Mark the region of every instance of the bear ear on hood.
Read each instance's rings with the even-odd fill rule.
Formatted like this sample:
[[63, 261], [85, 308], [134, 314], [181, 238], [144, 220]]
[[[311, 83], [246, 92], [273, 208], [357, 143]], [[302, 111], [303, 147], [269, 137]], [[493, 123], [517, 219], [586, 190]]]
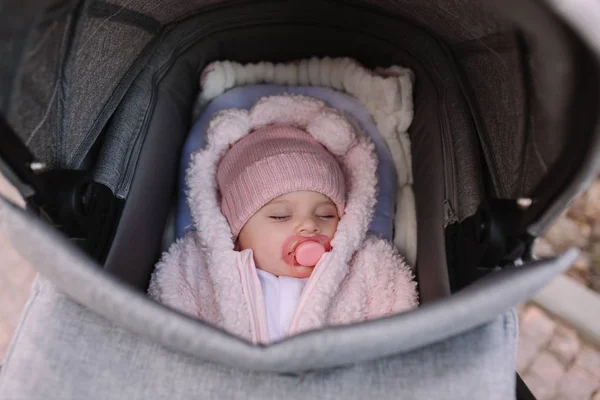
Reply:
[[315, 116], [306, 127], [306, 131], [312, 135], [317, 140], [325, 146], [330, 152], [339, 157], [345, 155], [351, 148], [357, 144], [358, 140], [358, 134], [355, 126], [340, 111], [329, 108], [327, 108]]
[[326, 108], [325, 102], [305, 96], [285, 94], [283, 95], [276, 95], [263, 98], [256, 103], [249, 112], [253, 130], [264, 126], [272, 124], [290, 125], [304, 130], [310, 122], [321, 111]]
[[255, 104], [250, 111], [243, 109], [228, 109], [218, 112], [210, 122], [207, 131], [207, 143], [222, 152], [255, 129], [271, 124], [291, 125], [306, 131], [336, 156], [341, 157], [348, 153], [350, 149], [358, 143], [360, 129], [340, 111], [327, 107], [324, 102], [306, 96], [286, 94], [264, 97]]
[[233, 144], [248, 134], [251, 129], [251, 120], [248, 111], [243, 109], [226, 109], [217, 113], [210, 122], [207, 131], [207, 140], [208, 144], [223, 149]]
[[271, 124], [291, 125], [308, 132], [336, 156], [342, 156], [357, 143], [357, 131], [353, 124], [340, 112], [330, 108], [322, 101], [305, 96], [284, 94], [266, 97], [258, 101], [250, 111], [252, 130]]

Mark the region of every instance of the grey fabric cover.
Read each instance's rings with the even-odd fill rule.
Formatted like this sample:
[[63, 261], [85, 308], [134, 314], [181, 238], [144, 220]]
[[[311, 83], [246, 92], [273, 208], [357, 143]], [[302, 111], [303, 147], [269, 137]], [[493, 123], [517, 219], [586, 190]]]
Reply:
[[76, 168], [80, 166], [91, 147], [90, 140], [95, 141], [92, 127], [120, 79], [128, 70], [137, 57], [135, 52], [126, 51], [126, 47], [140, 48], [147, 44], [152, 37], [150, 33], [126, 24], [107, 24], [104, 20], [92, 19], [86, 25], [81, 34], [80, 44], [73, 59], [72, 72], [72, 77], [69, 83], [69, 96], [65, 99], [66, 103], [65, 107], [68, 111], [63, 117], [63, 133], [58, 151], [59, 158], [64, 166], [71, 168]]
[[[528, 227], [528, 231], [531, 235], [536, 237], [541, 235], [549, 225], [553, 222], [575, 197], [591, 184], [600, 169], [600, 158], [598, 154], [600, 150], [600, 125], [595, 127], [596, 136], [589, 145], [589, 152], [583, 157], [580, 168], [570, 182], [563, 189], [551, 205], [538, 220]], [[554, 13], [561, 16], [565, 21], [577, 34], [581, 35], [582, 40], [593, 52], [593, 57], [600, 66], [600, 23], [600, 8], [595, 2], [576, 3], [564, 0], [546, 0]], [[588, 87], [589, 92], [596, 93], [600, 91], [600, 87], [596, 81], [594, 86]], [[598, 104], [588, 112], [593, 115], [600, 116], [600, 110]]]
[[4, 114], [8, 111], [13, 95], [13, 91], [15, 83], [22, 72], [20, 66], [25, 58], [25, 54], [33, 31], [44, 11], [43, 7], [44, 3], [51, 3], [43, 0], [29, 0], [25, 2], [14, 2], [4, 1], [0, 2], [0, 52], [3, 56], [0, 60], [0, 111]]
[[[527, 139], [524, 106], [527, 96], [525, 89], [524, 77], [520, 73], [522, 60], [514, 37], [498, 35], [493, 35], [482, 39], [463, 43], [458, 46], [457, 54], [472, 86], [472, 93], [477, 102], [483, 125], [480, 129], [485, 129], [484, 135], [494, 140], [482, 140], [482, 145], [490, 171], [497, 197], [513, 197], [526, 192], [531, 188], [525, 188], [522, 182], [526, 175], [521, 173], [523, 152]], [[537, 169], [541, 160], [527, 158], [524, 162]], [[495, 58], [488, 55], [491, 48], [495, 53]]]
[[67, 14], [58, 16], [51, 22], [38, 25], [32, 32], [32, 46], [28, 47], [25, 53], [20, 78], [15, 83], [13, 98], [7, 113], [8, 121], [31, 151], [40, 161], [47, 162], [51, 165], [57, 165], [57, 135], [59, 131], [58, 108], [58, 99], [60, 87], [59, 73], [64, 53], [65, 35], [73, 18]]
[[468, 333], [410, 353], [323, 371], [315, 371], [296, 374], [283, 374], [251, 372], [210, 363], [172, 351], [153, 342], [116, 326], [100, 316], [74, 302], [44, 279], [37, 279], [32, 295], [0, 374], [0, 398], [33, 400], [54, 398], [78, 400], [142, 399], [167, 400], [200, 398], [205, 399], [366, 399], [474, 399], [505, 400], [514, 398], [517, 322], [515, 312], [508, 311], [491, 322]]

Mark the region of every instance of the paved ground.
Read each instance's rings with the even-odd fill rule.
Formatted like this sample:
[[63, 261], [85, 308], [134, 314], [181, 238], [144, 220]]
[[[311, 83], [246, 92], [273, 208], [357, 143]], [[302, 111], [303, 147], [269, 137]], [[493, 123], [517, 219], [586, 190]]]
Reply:
[[[9, 244], [8, 239], [0, 235], [0, 363], [3, 358], [12, 334], [18, 323], [20, 314], [24, 307], [29, 295], [31, 284], [35, 275], [33, 268], [19, 256]], [[23, 207], [24, 205], [23, 201], [14, 187], [11, 186], [2, 174], [0, 174], [0, 193], [17, 204]]]
[[520, 333], [517, 369], [538, 400], [560, 400], [565, 399], [600, 400], [600, 350], [592, 346], [581, 339], [576, 331], [552, 318], [534, 305], [521, 306], [519, 311]]
[[11, 336], [18, 323], [20, 314], [24, 307], [28, 297], [32, 281], [35, 275], [33, 268], [19, 256], [8, 244], [6, 238], [0, 235], [0, 360], [2, 359], [8, 345]]

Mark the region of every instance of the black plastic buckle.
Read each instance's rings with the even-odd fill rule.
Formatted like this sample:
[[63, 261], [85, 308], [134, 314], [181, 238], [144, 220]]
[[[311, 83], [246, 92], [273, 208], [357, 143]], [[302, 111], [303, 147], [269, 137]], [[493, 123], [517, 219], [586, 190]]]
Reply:
[[530, 261], [534, 238], [527, 233], [524, 223], [524, 209], [514, 200], [493, 199], [481, 205], [476, 214], [459, 223], [449, 225], [446, 229], [446, 249], [452, 290], [456, 291], [495, 270], [515, 266], [516, 260]]
[[117, 201], [109, 188], [94, 181], [89, 171], [66, 170], [52, 170], [39, 175], [52, 190], [52, 196], [47, 198], [41, 207], [42, 212], [48, 216], [49, 222], [65, 233], [91, 256], [100, 262], [104, 262], [114, 229], [115, 214], [117, 210]]
[[48, 170], [44, 164], [36, 161], [34, 157], [3, 117], [0, 114], [0, 157], [2, 164], [8, 171], [13, 184], [20, 189], [29, 209], [55, 227], [62, 231], [94, 258], [102, 263], [107, 255], [118, 216], [119, 203], [109, 188], [94, 181], [91, 171], [79, 170]]

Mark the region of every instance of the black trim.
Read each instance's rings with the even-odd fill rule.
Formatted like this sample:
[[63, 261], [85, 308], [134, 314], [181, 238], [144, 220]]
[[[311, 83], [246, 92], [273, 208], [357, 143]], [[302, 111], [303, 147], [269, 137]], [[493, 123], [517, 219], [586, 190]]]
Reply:
[[[566, 112], [570, 117], [565, 124], [564, 131], [578, 134], [576, 141], [571, 138], [566, 139], [560, 156], [536, 188], [531, 196], [534, 200], [528, 214], [529, 218], [524, 221], [524, 229], [541, 221], [549, 222], [548, 213], [552, 214], [550, 210], [558, 204], [561, 210], [565, 208], [567, 204], [565, 197], [574, 197], [579, 191], [572, 188], [581, 186], [575, 177], [581, 173], [584, 166], [582, 161], [590, 157], [598, 157], [598, 148], [593, 143], [598, 143], [600, 135], [600, 64], [592, 52], [582, 43], [571, 29], [565, 26], [573, 54], [573, 66], [574, 70], [571, 75], [574, 81], [571, 97], [571, 101]], [[586, 173], [594, 175], [596, 171], [592, 170]]]
[[522, 379], [520, 375], [517, 372], [516, 377], [516, 396], [517, 400], [536, 400], [536, 398]]
[[110, 18], [111, 21], [123, 23], [138, 27], [154, 35], [158, 34], [162, 28], [162, 24], [157, 20], [144, 14], [135, 11], [125, 7], [101, 1], [98, 1], [91, 4], [88, 10], [88, 14], [90, 17], [101, 18]]
[[519, 189], [521, 193], [525, 193], [525, 189], [528, 175], [528, 165], [527, 152], [534, 139], [533, 127], [532, 127], [534, 107], [533, 97], [535, 92], [534, 81], [528, 58], [531, 53], [530, 47], [524, 33], [520, 31], [517, 35], [517, 41], [519, 48], [519, 64], [523, 82], [523, 88], [525, 95], [523, 102], [524, 119], [523, 124], [526, 139], [522, 151], [522, 159], [525, 166], [522, 176], [522, 180]]

